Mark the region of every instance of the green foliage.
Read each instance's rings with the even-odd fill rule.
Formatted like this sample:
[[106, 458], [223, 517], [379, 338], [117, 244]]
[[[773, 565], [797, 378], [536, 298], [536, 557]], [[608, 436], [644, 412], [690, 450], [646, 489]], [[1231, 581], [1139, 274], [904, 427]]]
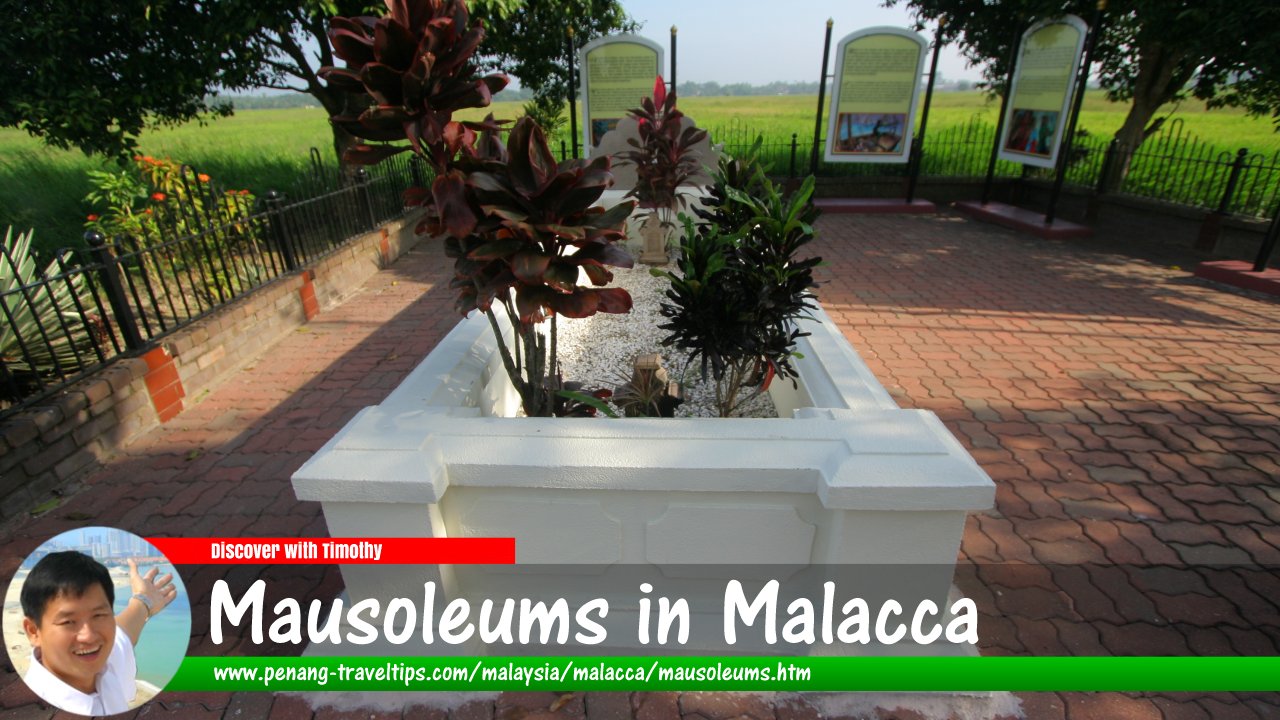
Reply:
[[226, 0], [198, 3], [115, 0], [95, 4], [89, 13], [81, 3], [56, 0], [42, 3], [6, 2], [5, 16], [10, 28], [5, 56], [9, 67], [0, 77], [0, 125], [21, 128], [59, 148], [77, 147], [87, 153], [123, 159], [132, 153], [144, 128], [190, 121], [208, 113], [227, 114], [230, 107], [210, 99], [216, 90], [246, 88], [262, 83], [264, 76], [260, 60], [237, 51], [283, 8], [273, 0]]
[[520, 78], [522, 87], [535, 89], [535, 96], [549, 102], [567, 102], [568, 68], [568, 32], [572, 31], [574, 44], [578, 49], [597, 37], [622, 32], [635, 32], [640, 27], [627, 15], [619, 0], [560, 0], [556, 2], [541, 0], [526, 0], [516, 12], [499, 13], [484, 5], [476, 5], [474, 15], [483, 22], [487, 32], [486, 40], [480, 48], [477, 63], [484, 70], [510, 73]]
[[723, 157], [710, 194], [720, 202], [704, 215], [708, 222], [696, 227], [692, 218], [683, 215], [684, 239], [677, 273], [652, 270], [672, 283], [660, 311], [669, 320], [658, 327], [670, 332], [662, 344], [687, 351], [690, 364], [699, 359], [704, 377], [709, 369], [717, 384], [717, 405], [721, 416], [729, 416], [743, 403], [766, 389], [775, 376], [795, 378], [796, 372], [791, 363], [796, 340], [804, 335], [794, 323], [813, 309], [813, 268], [821, 261], [818, 257], [800, 258], [797, 253], [815, 237], [812, 225], [819, 212], [812, 202], [814, 178], [810, 175], [794, 193], [785, 193], [765, 176], [754, 154], [738, 159]]
[[241, 262], [233, 272], [225, 264], [209, 261], [209, 257], [233, 258], [246, 253], [257, 257], [259, 250], [256, 226], [249, 220], [256, 199], [248, 189], [219, 191], [209, 176], [172, 160], [136, 155], [131, 168], [117, 172], [89, 171], [93, 189], [84, 199], [95, 208], [86, 218], [85, 229], [98, 232], [119, 246], [118, 252], [151, 248], [129, 264], [129, 271], [148, 275], [147, 286], [161, 293], [175, 291], [208, 306], [220, 301], [226, 290], [232, 295], [256, 285], [262, 277], [257, 262]]
[[563, 103], [550, 95], [538, 95], [523, 105], [524, 115], [533, 119], [549, 137], [559, 133], [568, 123], [568, 118]]
[[[0, 355], [9, 371], [19, 376], [56, 371], [65, 374], [80, 368], [82, 358], [92, 345], [90, 323], [81, 312], [95, 307], [83, 273], [60, 279], [64, 257], [58, 256], [40, 272], [31, 250], [32, 231], [13, 236], [11, 227], [6, 230], [3, 249], [0, 253], [0, 300], [3, 304], [3, 315], [0, 319]], [[52, 278], [49, 283], [40, 282]]]
[[84, 198], [95, 210], [86, 217], [85, 227], [111, 238], [126, 236], [146, 244], [197, 233], [212, 225], [224, 227], [220, 237], [232, 242], [250, 232], [241, 221], [252, 212], [255, 197], [248, 189], [217, 191], [210, 176], [171, 160], [139, 155], [134, 157], [132, 168], [116, 172], [88, 171], [93, 189]]

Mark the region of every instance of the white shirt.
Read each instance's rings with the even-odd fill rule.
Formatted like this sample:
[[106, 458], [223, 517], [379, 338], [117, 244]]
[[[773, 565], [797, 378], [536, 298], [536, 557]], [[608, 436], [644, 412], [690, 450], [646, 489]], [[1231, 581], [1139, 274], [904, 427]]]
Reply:
[[68, 685], [43, 666], [33, 651], [24, 681], [44, 701], [63, 710], [82, 715], [93, 716], [112, 715], [129, 711], [129, 703], [136, 697], [136, 661], [133, 646], [124, 630], [117, 626], [114, 643], [104, 670], [95, 677], [96, 693], [86, 694]]

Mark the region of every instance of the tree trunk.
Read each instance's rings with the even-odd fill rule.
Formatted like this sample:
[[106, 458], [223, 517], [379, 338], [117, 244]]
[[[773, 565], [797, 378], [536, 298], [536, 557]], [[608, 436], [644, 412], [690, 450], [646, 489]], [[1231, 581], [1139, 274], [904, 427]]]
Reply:
[[[348, 94], [334, 91], [322, 86], [312, 87], [311, 93], [321, 105], [329, 116], [342, 115], [358, 116], [364, 109], [360, 107], [353, 107], [351, 101], [356, 98]], [[338, 125], [331, 123], [332, 143], [339, 165], [344, 174], [354, 173], [354, 167], [349, 167], [343, 160], [344, 154], [348, 149], [359, 143], [359, 139], [349, 133]]]
[[1186, 53], [1157, 42], [1150, 42], [1139, 47], [1138, 69], [1133, 85], [1132, 104], [1123, 124], [1113, 137], [1117, 140], [1116, 154], [1104, 179], [1103, 192], [1110, 193], [1119, 190], [1127, 173], [1133, 154], [1159, 125], [1151, 126], [1150, 121], [1161, 106], [1175, 98], [1188, 78], [1188, 73], [1183, 67]]

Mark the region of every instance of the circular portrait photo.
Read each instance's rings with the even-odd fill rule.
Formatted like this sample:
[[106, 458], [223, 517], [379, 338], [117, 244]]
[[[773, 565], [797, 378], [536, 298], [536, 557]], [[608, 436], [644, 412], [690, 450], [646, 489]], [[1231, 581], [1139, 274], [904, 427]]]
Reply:
[[190, 603], [182, 582], [163, 554], [144, 539], [126, 531], [105, 527], [92, 527], [65, 532], [44, 543], [25, 559], [6, 591], [3, 615], [4, 638], [9, 657], [29, 688], [51, 705], [79, 715], [100, 716], [125, 712], [148, 701], [164, 688], [184, 658], [191, 633]]

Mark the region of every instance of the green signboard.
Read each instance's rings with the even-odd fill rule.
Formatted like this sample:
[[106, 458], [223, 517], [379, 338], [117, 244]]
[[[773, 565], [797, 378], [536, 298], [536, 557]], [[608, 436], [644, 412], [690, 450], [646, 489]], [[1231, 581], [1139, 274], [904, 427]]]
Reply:
[[583, 128], [583, 141], [588, 155], [599, 143], [604, 134], [615, 127], [618, 121], [627, 115], [628, 110], [639, 107], [642, 98], [652, 95], [656, 78], [661, 74], [662, 49], [657, 43], [632, 35], [618, 35], [595, 40], [582, 49], [580, 59], [584, 123]]
[[842, 39], [838, 45], [836, 72], [825, 146], [825, 160], [831, 162], [861, 162], [904, 163], [909, 160], [912, 134], [926, 43], [918, 34], [900, 28], [874, 27], [853, 33]]
[[1043, 168], [1055, 167], [1074, 89], [1074, 83], [1088, 26], [1079, 18], [1071, 15], [1035, 24], [1024, 33], [1016, 67], [999, 147], [999, 158]]

